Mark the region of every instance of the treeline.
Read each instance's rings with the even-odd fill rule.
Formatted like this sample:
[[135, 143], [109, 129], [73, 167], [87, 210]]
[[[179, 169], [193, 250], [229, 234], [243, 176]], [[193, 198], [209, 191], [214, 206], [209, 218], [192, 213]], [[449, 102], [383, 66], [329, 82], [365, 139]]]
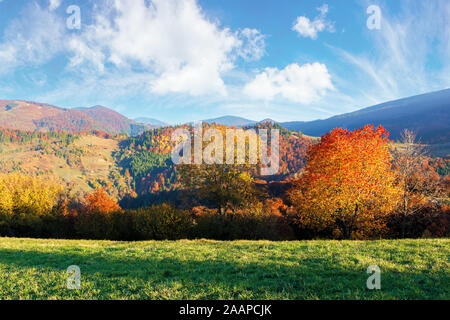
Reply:
[[[205, 208], [195, 208], [191, 210], [179, 209], [169, 204], [155, 205], [134, 210], [123, 210], [103, 189], [99, 189], [85, 196], [82, 201], [66, 198], [57, 184], [50, 183], [39, 178], [15, 175], [1, 175], [0, 180], [0, 192], [3, 196], [0, 205], [0, 236], [79, 239], [144, 240], [153, 240], [196, 238], [205, 238], [226, 240], [237, 239], [265, 239], [278, 240], [295, 238], [281, 215], [274, 215], [261, 207], [248, 211], [238, 210], [232, 214], [220, 215], [215, 211]], [[9, 187], [11, 183], [15, 183], [15, 187]]]
[[[252, 239], [286, 240], [324, 238], [337, 239], [367, 239], [415, 237], [446, 237], [450, 235], [450, 209], [449, 202], [450, 180], [448, 176], [440, 176], [429, 162], [424, 146], [416, 143], [414, 134], [406, 130], [403, 135], [401, 147], [392, 148], [386, 129], [368, 126], [354, 131], [336, 129], [322, 137], [321, 141], [308, 148], [305, 167], [299, 177], [280, 182], [269, 182], [256, 178], [254, 166], [246, 164], [238, 165], [181, 165], [174, 168], [177, 180], [182, 188], [171, 201], [152, 201], [135, 209], [124, 209], [101, 188], [81, 199], [69, 198], [57, 183], [37, 178], [18, 175], [0, 175], [0, 236], [13, 236], [131, 240], [202, 238], [223, 240]], [[149, 134], [122, 147], [129, 148], [128, 156], [133, 156], [133, 150], [156, 147], [157, 142], [145, 143], [156, 137]], [[145, 178], [145, 164], [130, 163], [130, 174]], [[128, 198], [126, 202], [139, 202], [135, 195]], [[149, 158], [152, 169], [159, 161]]]
[[82, 131], [75, 133], [70, 133], [66, 131], [59, 131], [53, 130], [44, 132], [38, 131], [27, 131], [0, 127], [0, 143], [17, 143], [21, 144], [37, 142], [42, 143], [48, 141], [58, 140], [66, 145], [70, 145], [75, 141], [81, 136], [89, 135], [93, 135], [107, 139], [118, 138], [125, 138], [125, 135], [115, 135], [107, 133], [103, 131], [97, 130], [88, 130]]
[[59, 140], [65, 143], [65, 145], [69, 145], [75, 141], [78, 137], [77, 135], [69, 133], [52, 131], [46, 132], [39, 132], [16, 130], [12, 129], [0, 128], [0, 143], [10, 142], [11, 143], [24, 143], [41, 142], [53, 140]]

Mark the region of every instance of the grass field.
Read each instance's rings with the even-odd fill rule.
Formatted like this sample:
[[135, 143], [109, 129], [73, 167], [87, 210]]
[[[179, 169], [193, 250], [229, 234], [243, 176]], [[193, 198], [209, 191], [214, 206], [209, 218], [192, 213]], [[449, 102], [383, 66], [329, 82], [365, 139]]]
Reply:
[[[309, 241], [285, 242], [251, 241], [224, 242], [201, 240], [196, 241], [130, 242], [48, 240], [0, 238], [0, 298], [5, 299], [450, 299], [450, 275], [449, 271], [450, 239], [422, 240], [387, 240], [370, 242], [356, 241]], [[378, 265], [381, 270], [381, 290], [367, 290], [366, 285], [367, 275], [366, 270], [369, 265]], [[69, 265], [78, 265], [81, 270], [81, 290], [66, 289], [67, 269]]]

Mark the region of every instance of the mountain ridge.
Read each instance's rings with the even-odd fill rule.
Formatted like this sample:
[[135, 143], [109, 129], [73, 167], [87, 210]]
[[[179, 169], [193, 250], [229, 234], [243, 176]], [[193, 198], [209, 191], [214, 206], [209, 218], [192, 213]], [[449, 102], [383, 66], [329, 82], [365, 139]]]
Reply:
[[231, 126], [240, 127], [254, 125], [258, 123], [258, 121], [250, 120], [242, 117], [230, 115], [225, 115], [227, 116], [223, 116], [215, 118], [202, 120], [202, 122], [210, 123], [215, 123], [219, 125]]
[[[398, 139], [402, 130], [406, 128], [416, 131], [424, 143], [439, 144], [450, 144], [450, 89], [442, 90], [390, 101], [351, 112], [331, 117], [323, 120], [278, 122], [271, 119], [257, 121], [230, 115], [203, 120], [204, 122], [237, 127], [251, 126], [263, 122], [277, 123], [288, 129], [299, 131], [310, 136], [320, 136], [337, 127], [342, 127], [351, 130], [369, 124], [377, 126], [381, 124], [389, 130], [391, 139]], [[152, 118], [142, 117], [133, 120], [110, 108], [98, 105], [91, 107], [71, 108], [64, 108], [44, 103], [22, 100], [0, 100], [0, 127], [23, 130], [36, 131], [64, 131], [73, 132], [99, 130], [114, 134], [125, 133], [132, 135], [137, 135], [152, 128], [168, 126], [165, 122]]]
[[153, 127], [162, 127], [169, 126], [169, 124], [167, 123], [154, 118], [144, 117], [139, 117], [134, 119], [134, 121], [138, 123], [141, 123], [152, 126]]
[[33, 131], [65, 131], [74, 133], [84, 131], [98, 130], [113, 134], [126, 133], [130, 135], [136, 135], [151, 128], [150, 126], [136, 122], [117, 112], [107, 107], [101, 106], [74, 108], [65, 108], [38, 102], [17, 99], [15, 100], [0, 100], [0, 127], [22, 130]]
[[323, 120], [283, 122], [281, 125], [288, 129], [299, 130], [306, 134], [316, 136], [320, 136], [337, 127], [341, 127], [352, 130], [365, 125], [365, 124], [382, 125], [391, 132], [391, 138], [398, 139], [402, 130], [406, 128], [416, 131], [418, 136], [422, 137], [423, 141], [431, 143], [446, 142], [450, 141], [450, 89], [442, 90], [409, 97], [386, 102], [358, 110], [348, 113], [335, 116]]

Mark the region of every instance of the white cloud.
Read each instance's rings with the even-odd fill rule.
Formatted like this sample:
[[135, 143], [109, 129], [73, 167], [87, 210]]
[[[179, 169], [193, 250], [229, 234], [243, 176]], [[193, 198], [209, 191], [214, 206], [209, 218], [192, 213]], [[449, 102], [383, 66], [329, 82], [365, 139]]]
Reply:
[[256, 76], [253, 80], [246, 84], [244, 91], [248, 96], [254, 99], [271, 100], [278, 96], [293, 102], [304, 104], [308, 104], [319, 100], [326, 94], [328, 90], [334, 90], [330, 75], [325, 64], [316, 63], [300, 65], [294, 63], [287, 66], [281, 70], [274, 68], [267, 68]]
[[238, 55], [247, 61], [251, 61], [258, 60], [264, 56], [265, 52], [265, 36], [258, 31], [257, 29], [253, 29], [245, 28], [237, 34], [240, 39], [242, 45], [238, 49]]
[[51, 12], [43, 9], [34, 3], [27, 6], [18, 18], [14, 19], [7, 27], [4, 33], [3, 42], [0, 43], [0, 59], [2, 62], [0, 65], [0, 74], [11, 71], [18, 67], [39, 65], [48, 62], [56, 55], [64, 50], [64, 27], [63, 20]]
[[122, 0], [115, 0], [107, 15], [104, 10], [96, 15], [95, 24], [85, 27], [81, 36], [72, 40], [69, 47], [75, 52], [71, 59], [71, 67], [79, 67], [87, 63], [96, 67], [98, 71], [103, 72], [106, 65], [111, 64], [116, 68], [138, 68], [154, 75], [155, 79], [149, 83], [150, 90], [156, 94], [179, 93], [187, 93], [194, 95], [217, 93], [225, 95], [227, 90], [221, 76], [234, 68], [234, 62], [237, 56], [250, 60], [260, 58], [264, 52], [264, 39], [258, 30], [246, 29], [239, 33], [223, 27], [207, 18], [195, 0], [153, 0], [150, 4], [143, 0], [126, 1]]
[[69, 61], [65, 72], [74, 75], [82, 75], [85, 81], [98, 80], [103, 81], [109, 76], [114, 80], [119, 73], [128, 76], [127, 83], [135, 83], [134, 79], [145, 79], [143, 86], [151, 93], [162, 95], [173, 93], [196, 95], [227, 95], [227, 88], [223, 80], [224, 76], [235, 68], [237, 58], [247, 61], [260, 59], [265, 53], [264, 37], [258, 30], [246, 28], [234, 31], [208, 18], [202, 10], [196, 0], [104, 0], [96, 2], [92, 14], [92, 24], [83, 24], [81, 30], [75, 32], [65, 28], [65, 15], [57, 15], [55, 10], [61, 4], [61, 0], [49, 0], [49, 8], [42, 8], [35, 2], [29, 4], [21, 15], [8, 25], [3, 41], [0, 45], [0, 74], [10, 72], [20, 67], [38, 66], [48, 62], [59, 54], [64, 54]]
[[328, 12], [328, 6], [329, 5], [325, 4], [316, 9], [321, 13], [311, 21], [310, 19], [304, 16], [299, 16], [296, 20], [292, 29], [297, 32], [300, 36], [304, 37], [308, 37], [312, 39], [317, 39], [318, 33], [323, 31], [334, 32], [334, 28], [333, 23], [326, 20], [326, 16]]
[[61, 1], [63, 0], [49, 0], [49, 10], [52, 11], [58, 8], [61, 4]]

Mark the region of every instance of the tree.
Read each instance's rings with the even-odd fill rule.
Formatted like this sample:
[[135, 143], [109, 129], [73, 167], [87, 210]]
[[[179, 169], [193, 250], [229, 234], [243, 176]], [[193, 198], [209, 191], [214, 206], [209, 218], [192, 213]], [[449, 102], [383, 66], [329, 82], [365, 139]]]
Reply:
[[320, 143], [313, 146], [308, 150], [307, 163], [304, 174], [289, 192], [289, 196], [297, 212], [297, 222], [302, 226], [319, 232], [328, 229], [333, 229], [335, 236], [341, 236], [347, 239], [354, 237], [366, 237], [382, 230], [384, 226], [383, 217], [394, 208], [398, 198], [398, 190], [395, 185], [395, 175], [391, 168], [391, 157], [388, 147], [388, 132], [381, 126], [374, 130], [370, 124], [362, 128], [352, 131], [345, 130], [341, 128], [335, 129], [323, 136]]
[[19, 174], [0, 174], [0, 213], [4, 213], [27, 214], [34, 213], [37, 215], [44, 215], [49, 213], [57, 203], [62, 193], [62, 187], [52, 179], [46, 179], [39, 177], [28, 176]]
[[425, 145], [421, 144], [417, 139], [417, 134], [411, 130], [405, 129], [401, 134], [400, 142], [401, 144], [392, 150], [394, 167], [397, 173], [398, 181], [400, 187], [402, 191], [402, 199], [400, 207], [401, 214], [403, 215], [401, 231], [404, 238], [406, 231], [406, 225], [407, 217], [415, 213], [426, 205], [428, 199], [438, 196], [440, 192], [439, 183], [439, 176], [431, 166], [428, 166], [426, 158], [428, 151]]
[[[226, 164], [227, 155], [224, 146], [220, 143], [211, 151], [210, 147], [219, 139], [226, 136], [226, 127], [220, 126], [212, 125], [213, 128], [217, 129], [216, 134], [210, 145], [203, 145], [201, 150], [203, 155], [207, 154], [212, 158], [222, 158], [222, 164], [209, 164], [204, 161], [200, 164], [191, 164], [179, 165], [177, 172], [184, 188], [192, 190], [197, 194], [198, 199], [210, 201], [218, 209], [221, 214], [225, 213], [227, 209], [233, 210], [254, 202], [256, 198], [256, 190], [251, 172], [256, 170], [256, 165], [249, 164], [249, 155], [245, 148], [234, 148], [234, 157], [236, 160], [241, 152], [244, 157], [244, 163], [240, 164], [236, 163]], [[234, 140], [235, 146], [238, 140]]]
[[247, 205], [253, 201], [256, 191], [254, 187], [253, 179], [243, 166], [231, 165], [204, 165], [181, 165], [179, 172], [181, 182], [185, 188], [193, 190], [197, 193], [199, 199], [203, 199], [208, 200], [214, 204], [222, 215], [227, 209], [233, 209], [237, 207]]
[[100, 188], [91, 193], [86, 194], [85, 199], [85, 205], [88, 213], [90, 212], [94, 212], [109, 213], [114, 212], [120, 210], [120, 207], [115, 200], [108, 195], [104, 189]]

